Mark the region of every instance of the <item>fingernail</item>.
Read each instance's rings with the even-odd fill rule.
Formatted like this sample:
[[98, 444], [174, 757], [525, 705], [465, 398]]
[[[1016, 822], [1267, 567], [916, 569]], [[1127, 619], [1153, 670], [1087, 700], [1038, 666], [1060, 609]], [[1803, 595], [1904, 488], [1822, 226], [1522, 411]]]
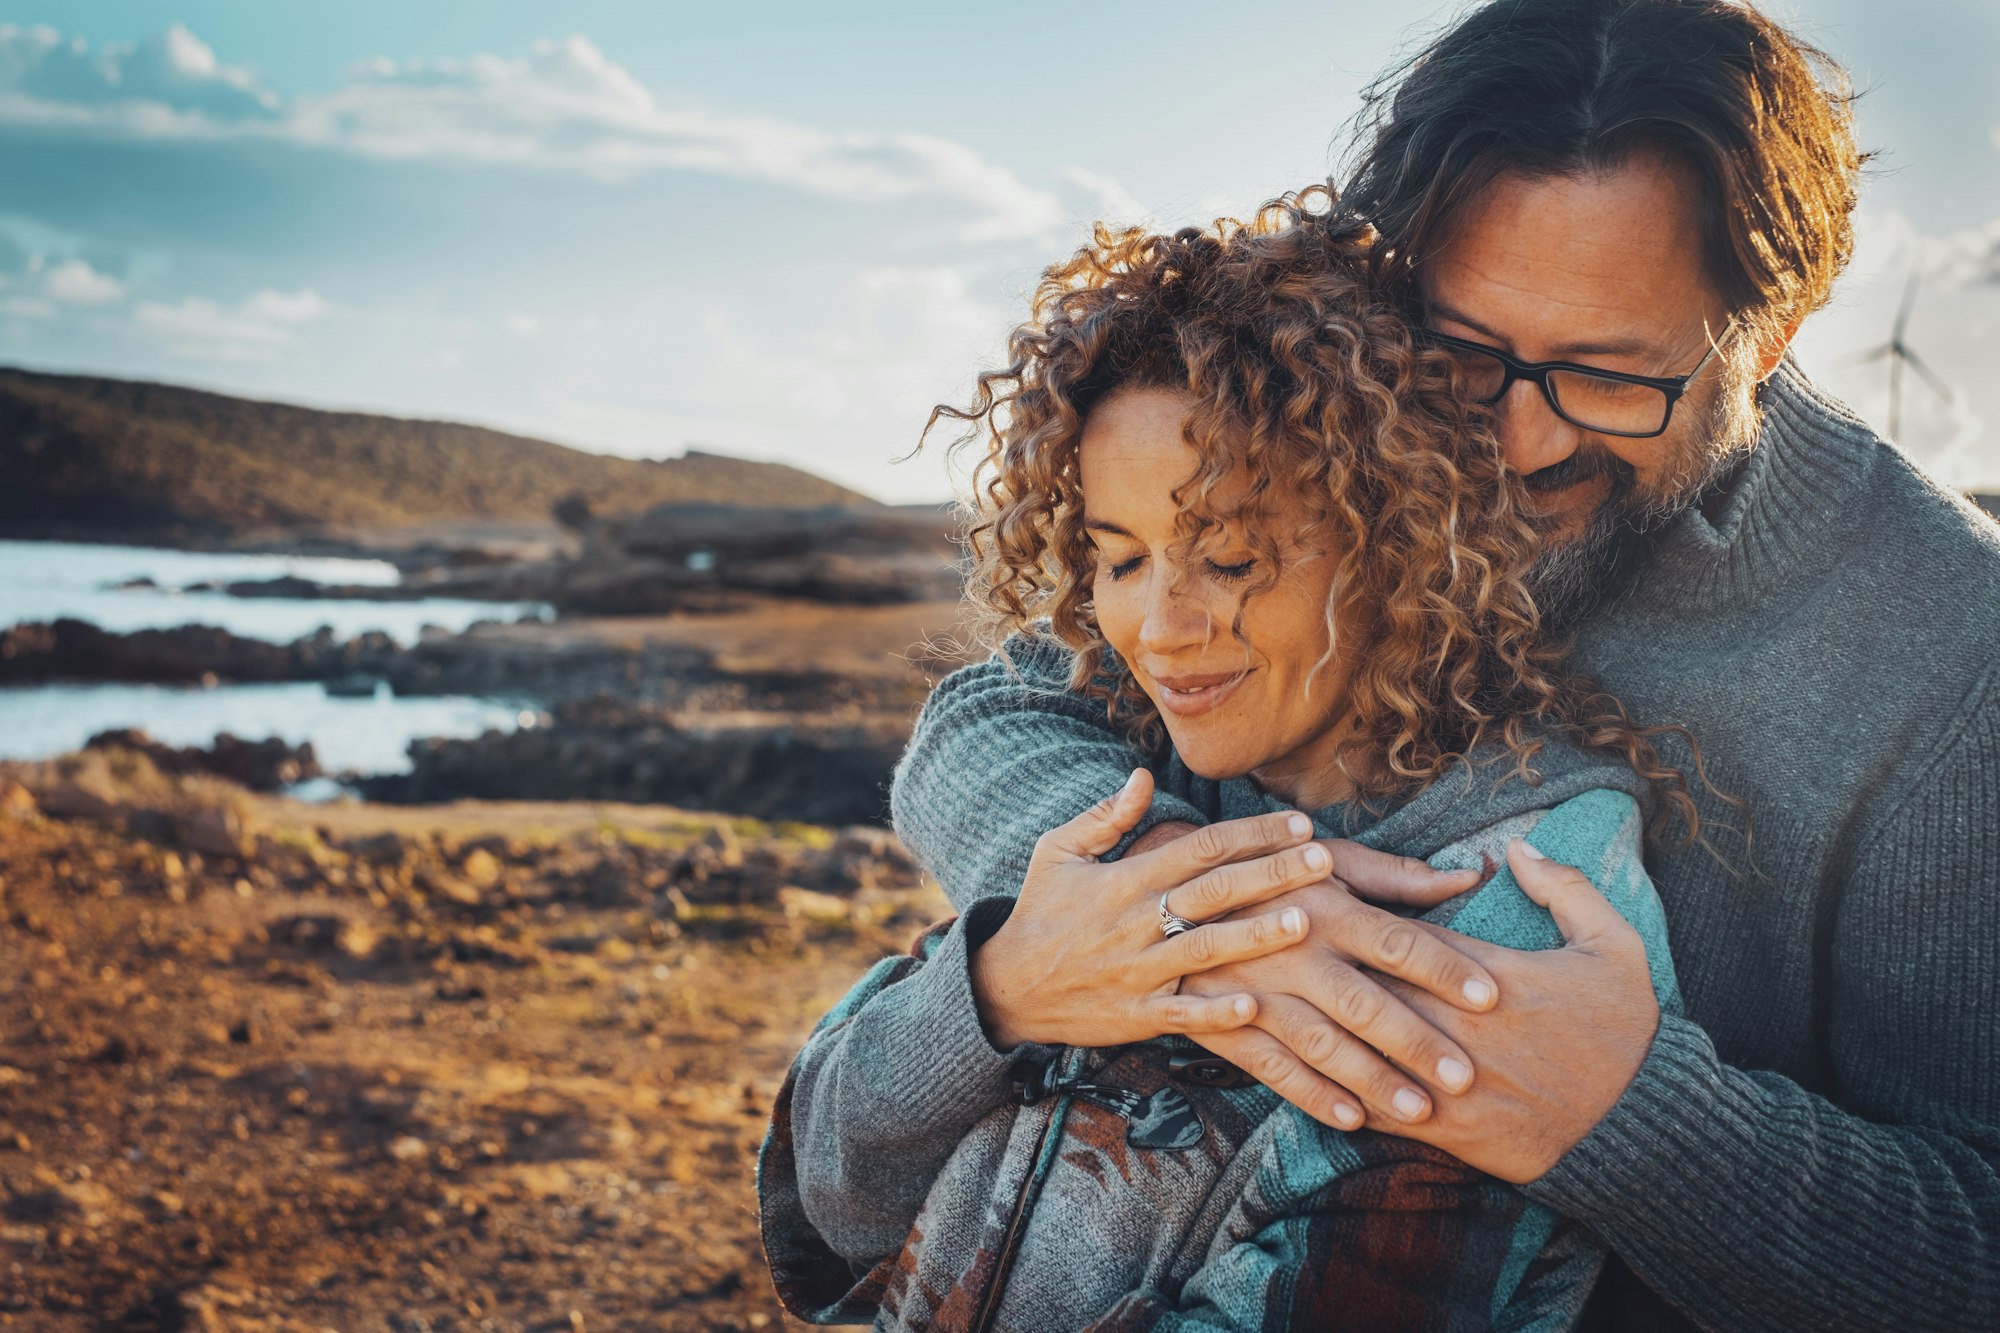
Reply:
[[1417, 1092], [1406, 1088], [1397, 1092], [1393, 1099], [1394, 1109], [1405, 1119], [1413, 1122], [1422, 1116], [1425, 1106], [1424, 1100]]
[[1330, 857], [1326, 850], [1316, 843], [1307, 846], [1303, 854], [1303, 858], [1308, 868], [1318, 871], [1323, 871], [1330, 867]]
[[1343, 1103], [1334, 1107], [1334, 1116], [1341, 1126], [1348, 1129], [1355, 1129], [1360, 1127], [1364, 1118], [1361, 1112], [1356, 1108], [1348, 1104]]
[[1438, 1079], [1449, 1091], [1459, 1092], [1470, 1083], [1471, 1071], [1465, 1064], [1454, 1058], [1446, 1057], [1439, 1060], [1436, 1069]]
[[1146, 770], [1140, 769], [1134, 769], [1121, 790], [1121, 795], [1133, 792], [1139, 783], [1142, 773]]
[[1546, 855], [1524, 839], [1517, 839], [1516, 844], [1528, 859], [1540, 861], [1549, 859]]
[[1287, 821], [1288, 831], [1294, 836], [1304, 836], [1310, 834], [1312, 827], [1311, 820], [1301, 814], [1293, 814]]
[[1286, 933], [1293, 934], [1299, 933], [1303, 929], [1304, 921], [1302, 911], [1297, 908], [1287, 908], [1281, 915], [1281, 926]]
[[1239, 1019], [1247, 1019], [1254, 1013], [1254, 1002], [1249, 996], [1239, 996], [1234, 998], [1231, 1006], [1233, 1014]]
[[1462, 992], [1469, 1003], [1482, 1008], [1490, 1003], [1494, 996], [1494, 988], [1487, 982], [1481, 979], [1476, 978], [1465, 981]]

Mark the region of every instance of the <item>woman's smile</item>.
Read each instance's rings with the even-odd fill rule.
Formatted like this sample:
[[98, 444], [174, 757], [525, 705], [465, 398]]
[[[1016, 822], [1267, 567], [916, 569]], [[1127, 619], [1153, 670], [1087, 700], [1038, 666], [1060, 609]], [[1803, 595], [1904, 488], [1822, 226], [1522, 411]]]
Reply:
[[1237, 688], [1255, 668], [1245, 668], [1232, 672], [1198, 674], [1152, 675], [1148, 677], [1155, 688], [1151, 692], [1162, 710], [1184, 718], [1196, 717], [1212, 712], [1237, 692]]

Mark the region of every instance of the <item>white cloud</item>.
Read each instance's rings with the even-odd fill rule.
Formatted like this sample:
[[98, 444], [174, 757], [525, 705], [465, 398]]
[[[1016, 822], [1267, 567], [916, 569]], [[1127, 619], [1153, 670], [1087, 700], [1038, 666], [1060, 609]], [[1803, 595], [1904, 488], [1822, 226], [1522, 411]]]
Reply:
[[47, 297], [62, 304], [80, 306], [98, 306], [121, 301], [126, 293], [124, 285], [114, 278], [99, 272], [83, 259], [71, 259], [53, 265], [42, 272], [42, 288]]
[[503, 326], [508, 333], [523, 339], [533, 338], [540, 330], [540, 320], [534, 315], [523, 313], [514, 313], [503, 319]]
[[309, 289], [287, 294], [265, 288], [232, 307], [192, 296], [175, 303], [141, 302], [134, 311], [134, 324], [141, 332], [167, 344], [172, 352], [195, 359], [225, 361], [256, 361], [273, 359], [295, 336], [297, 327], [320, 317], [326, 309], [320, 297]]
[[871, 202], [938, 200], [970, 214], [960, 232], [972, 242], [1038, 235], [1063, 222], [1061, 202], [961, 144], [932, 135], [832, 132], [793, 121], [666, 104], [582, 35], [537, 43], [527, 58], [472, 57], [364, 63], [331, 93], [283, 101], [241, 69], [222, 65], [199, 39], [178, 25], [137, 48], [105, 47], [96, 53], [48, 28], [0, 27], [0, 129], [127, 139], [210, 141], [250, 139], [285, 142], [383, 159], [469, 162], [617, 178], [669, 170], [751, 180], [834, 198]]
[[44, 103], [90, 105], [138, 104], [221, 117], [262, 117], [279, 106], [278, 96], [259, 85], [250, 71], [220, 63], [212, 49], [177, 22], [141, 44], [108, 44], [93, 54], [81, 38], [65, 38], [52, 28], [0, 25], [0, 93]]

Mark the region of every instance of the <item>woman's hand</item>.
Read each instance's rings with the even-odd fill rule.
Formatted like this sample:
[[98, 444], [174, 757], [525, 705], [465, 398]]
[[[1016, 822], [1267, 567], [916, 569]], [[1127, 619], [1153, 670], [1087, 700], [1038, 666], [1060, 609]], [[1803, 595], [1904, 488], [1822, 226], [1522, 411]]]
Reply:
[[1197, 996], [1176, 993], [1183, 975], [1275, 953], [1304, 938], [1308, 922], [1298, 907], [1209, 924], [1167, 939], [1158, 912], [1162, 893], [1174, 914], [1201, 923], [1325, 879], [1332, 863], [1304, 814], [1280, 813], [1208, 826], [1155, 851], [1110, 864], [1097, 863], [1143, 816], [1153, 797], [1152, 775], [1141, 768], [1117, 794], [1040, 838], [1016, 904], [1007, 922], [971, 956], [972, 987], [987, 1034], [1002, 1051], [1024, 1042], [1095, 1047], [1113, 1046], [1170, 1033], [1212, 1033], [1240, 1027], [1257, 1017], [1257, 1001], [1249, 994]]

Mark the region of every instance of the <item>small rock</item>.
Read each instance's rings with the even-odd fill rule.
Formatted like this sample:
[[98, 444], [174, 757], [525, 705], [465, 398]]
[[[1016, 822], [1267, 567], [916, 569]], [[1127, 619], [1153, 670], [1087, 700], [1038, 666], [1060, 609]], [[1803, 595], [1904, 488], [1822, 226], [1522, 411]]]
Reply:
[[93, 1058], [97, 1063], [116, 1064], [124, 1064], [132, 1062], [142, 1054], [142, 1045], [119, 1034], [114, 1034], [99, 1049]]
[[390, 1155], [399, 1161], [408, 1162], [419, 1160], [428, 1155], [429, 1149], [425, 1141], [412, 1135], [403, 1135], [392, 1141], [388, 1149]]
[[743, 863], [743, 851], [740, 841], [729, 827], [717, 825], [711, 827], [696, 844], [705, 854], [704, 858], [710, 865], [723, 868], [739, 868]]
[[17, 782], [9, 781], [0, 785], [0, 815], [23, 819], [35, 817], [41, 812], [33, 794]]
[[257, 1034], [250, 1018], [244, 1017], [228, 1028], [228, 1039], [234, 1044], [253, 1044], [256, 1040]]
[[371, 926], [361, 919], [348, 919], [340, 927], [336, 936], [336, 946], [343, 955], [358, 960], [370, 957], [379, 943], [379, 933]]
[[460, 867], [462, 873], [470, 883], [480, 889], [490, 888], [501, 879], [502, 865], [498, 858], [488, 849], [480, 847], [472, 850], [464, 857]]
[[434, 871], [424, 875], [424, 882], [433, 894], [463, 906], [477, 906], [483, 901], [479, 888], [453, 874]]
[[180, 1195], [170, 1190], [162, 1189], [153, 1192], [147, 1196], [147, 1203], [160, 1213], [169, 1216], [177, 1216], [185, 1211], [185, 1201]]
[[250, 856], [252, 846], [243, 818], [235, 809], [225, 806], [202, 807], [175, 820], [175, 831], [178, 841], [189, 850], [207, 855], [243, 858]]
[[400, 863], [406, 857], [408, 849], [404, 837], [392, 831], [387, 831], [377, 834], [348, 840], [340, 848], [355, 857], [378, 864]]
[[849, 903], [841, 898], [791, 885], [784, 885], [777, 890], [777, 899], [787, 919], [822, 925], [846, 924], [850, 919], [851, 911]]
[[122, 812], [123, 806], [116, 791], [106, 783], [90, 774], [83, 774], [73, 781], [58, 783], [40, 794], [39, 805], [44, 812], [59, 818], [109, 819]]

